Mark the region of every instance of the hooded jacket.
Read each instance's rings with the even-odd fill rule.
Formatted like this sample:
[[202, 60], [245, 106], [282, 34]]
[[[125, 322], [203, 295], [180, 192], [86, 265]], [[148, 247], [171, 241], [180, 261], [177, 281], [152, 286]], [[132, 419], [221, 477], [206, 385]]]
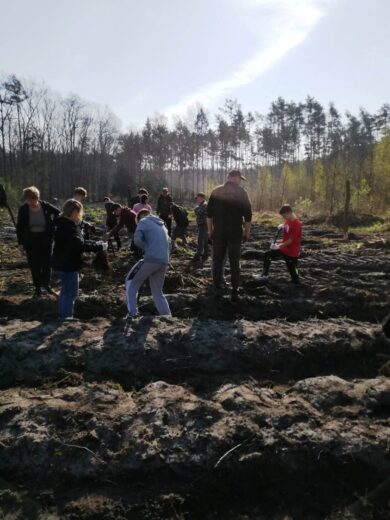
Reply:
[[169, 264], [170, 248], [170, 241], [167, 230], [163, 221], [158, 217], [150, 215], [151, 216], [144, 217], [138, 224], [134, 236], [134, 243], [144, 251], [144, 261], [150, 263]]

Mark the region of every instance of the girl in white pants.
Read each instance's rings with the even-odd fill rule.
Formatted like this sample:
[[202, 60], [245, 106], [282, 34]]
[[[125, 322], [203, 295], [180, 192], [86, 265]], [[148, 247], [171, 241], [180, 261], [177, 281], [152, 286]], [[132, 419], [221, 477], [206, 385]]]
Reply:
[[163, 293], [163, 288], [166, 272], [168, 266], [165, 264], [151, 263], [140, 260], [130, 271], [126, 279], [126, 291], [128, 312], [130, 316], [137, 316], [138, 312], [137, 299], [138, 292], [144, 281], [148, 278], [154, 303], [158, 311], [159, 315], [167, 316], [171, 315], [169, 305]]
[[134, 241], [135, 245], [144, 251], [144, 258], [135, 264], [127, 276], [125, 284], [129, 317], [134, 317], [138, 315], [137, 298], [138, 292], [143, 282], [148, 278], [155, 306], [160, 315], [171, 316], [169, 305], [163, 293], [163, 288], [165, 277], [169, 262], [170, 250], [170, 240], [164, 222], [159, 218], [150, 214], [149, 210], [141, 210], [137, 216], [138, 224], [134, 236]]

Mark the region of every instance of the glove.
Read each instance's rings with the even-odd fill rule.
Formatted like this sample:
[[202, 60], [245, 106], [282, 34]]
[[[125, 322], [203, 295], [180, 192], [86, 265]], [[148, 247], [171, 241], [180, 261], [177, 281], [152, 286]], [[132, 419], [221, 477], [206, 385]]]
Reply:
[[284, 224], [279, 224], [277, 229], [280, 231], [283, 230]]
[[270, 249], [273, 250], [279, 250], [279, 244], [273, 243], [271, 243]]
[[106, 242], [101, 240], [96, 242], [97, 245], [102, 247], [102, 251], [106, 251], [108, 248], [108, 242]]

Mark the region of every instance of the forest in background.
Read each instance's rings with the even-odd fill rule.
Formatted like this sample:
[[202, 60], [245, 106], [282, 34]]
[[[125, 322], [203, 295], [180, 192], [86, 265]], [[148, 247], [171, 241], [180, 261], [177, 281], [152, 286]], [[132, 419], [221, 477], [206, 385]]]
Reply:
[[147, 119], [142, 128], [123, 132], [118, 118], [107, 108], [88, 103], [74, 94], [64, 98], [51, 91], [47, 86], [10, 76], [0, 80], [0, 178], [15, 196], [24, 186], [35, 184], [40, 188], [43, 197], [66, 199], [73, 193], [73, 188], [80, 185], [88, 188], [90, 200], [100, 200], [109, 193], [125, 199], [129, 186], [134, 193], [138, 186], [144, 186], [155, 196], [166, 183], [176, 199], [189, 202], [199, 189], [208, 192], [226, 178], [226, 173], [232, 168], [240, 168], [248, 178], [247, 188], [255, 209], [274, 210], [285, 201], [298, 206], [301, 212], [335, 214], [344, 207], [346, 184], [350, 186], [351, 210], [381, 214], [390, 207], [390, 104], [385, 104], [372, 114], [361, 108], [358, 114], [341, 114], [332, 102], [326, 108], [310, 95], [302, 102], [287, 101], [280, 97], [272, 103], [267, 114], [252, 112], [244, 113], [240, 104], [235, 100], [227, 99], [216, 115], [210, 117], [202, 107], [198, 107], [191, 116], [176, 119], [172, 126], [160, 115]]

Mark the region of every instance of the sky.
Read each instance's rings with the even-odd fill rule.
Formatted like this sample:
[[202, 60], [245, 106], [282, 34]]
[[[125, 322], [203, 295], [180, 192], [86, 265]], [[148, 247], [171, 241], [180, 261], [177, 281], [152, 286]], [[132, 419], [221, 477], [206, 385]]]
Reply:
[[91, 102], [109, 106], [121, 120], [124, 128], [142, 125], [146, 118], [157, 113], [166, 115], [169, 121], [189, 116], [200, 103], [209, 114], [214, 114], [227, 98], [237, 99], [246, 111], [265, 113], [272, 101], [281, 96], [288, 100], [303, 101], [309, 93], [325, 105], [332, 101], [342, 111], [357, 112], [361, 106], [375, 112], [383, 103], [390, 102], [390, 39], [388, 29], [390, 17], [390, 0], [76, 0], [0, 0], [3, 21], [0, 33], [0, 75], [11, 74], [43, 82], [63, 96], [73, 93]]

